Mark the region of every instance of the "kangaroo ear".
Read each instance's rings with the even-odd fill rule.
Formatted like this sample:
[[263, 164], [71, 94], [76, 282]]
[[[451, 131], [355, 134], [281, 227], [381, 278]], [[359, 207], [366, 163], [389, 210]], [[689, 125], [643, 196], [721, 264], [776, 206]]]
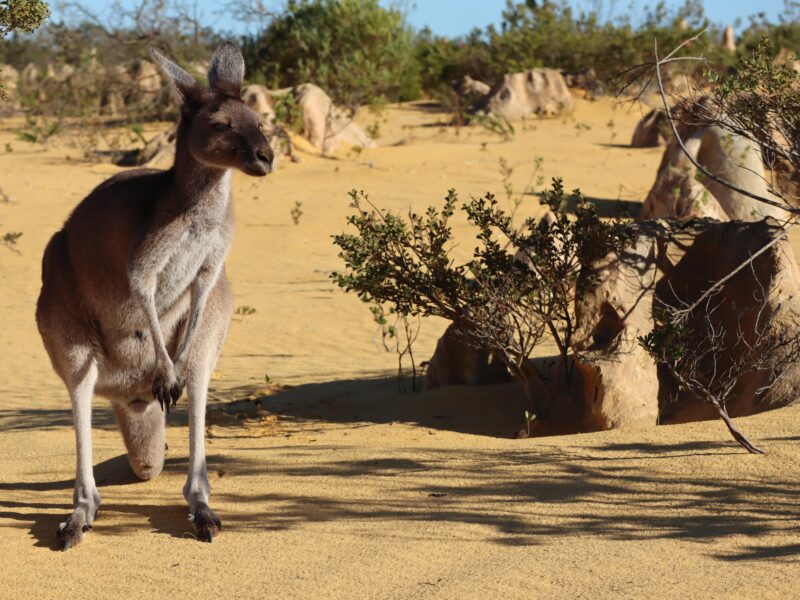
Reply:
[[192, 76], [155, 48], [151, 46], [149, 49], [152, 57], [159, 66], [170, 84], [170, 88], [181, 106], [186, 104], [188, 99], [194, 95], [199, 86], [196, 80]]
[[244, 77], [245, 66], [243, 56], [236, 45], [226, 41], [220, 45], [212, 57], [210, 64], [208, 76], [209, 86], [231, 96], [239, 97]]

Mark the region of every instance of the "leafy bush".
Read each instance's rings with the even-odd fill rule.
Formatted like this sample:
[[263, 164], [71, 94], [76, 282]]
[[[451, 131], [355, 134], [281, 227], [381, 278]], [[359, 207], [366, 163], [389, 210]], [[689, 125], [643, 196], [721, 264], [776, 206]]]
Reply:
[[[26, 0], [20, 1], [0, 0], [0, 39], [4, 38], [10, 33], [18, 31], [30, 33], [39, 27], [49, 15], [49, 8], [47, 4], [39, 0]], [[0, 101], [7, 100], [7, 92], [4, 85], [0, 82]]]
[[438, 100], [449, 109], [459, 101], [453, 90], [453, 83], [467, 76], [486, 82], [494, 81], [498, 76], [491, 66], [490, 48], [481, 31], [477, 29], [465, 37], [454, 40], [434, 35], [429, 29], [424, 29], [416, 36], [416, 60], [419, 66], [420, 85], [424, 91]]
[[800, 3], [796, 0], [784, 0], [785, 10], [779, 15], [776, 23], [771, 23], [763, 13], [751, 16], [749, 26], [742, 32], [738, 47], [740, 54], [745, 57], [758, 50], [762, 39], [765, 35], [772, 41], [769, 47], [770, 57], [774, 58], [784, 49], [796, 53], [800, 52]]
[[[597, 9], [576, 13], [566, 0], [540, 2], [529, 0], [518, 2], [508, 0], [499, 28], [491, 25], [484, 31], [477, 30], [462, 38], [451, 40], [436, 37], [424, 31], [417, 37], [417, 59], [420, 64], [421, 82], [424, 90], [437, 97], [454, 81], [468, 75], [492, 85], [501, 80], [504, 74], [539, 67], [554, 68], [576, 73], [592, 68], [601, 81], [610, 82], [620, 73], [631, 66], [652, 60], [654, 39], [658, 38], [660, 47], [673, 47], [688, 35], [709, 25], [699, 0], [689, 0], [674, 10], [669, 10], [663, 1], [646, 10], [640, 24], [634, 25], [628, 15], [614, 21], [602, 20]], [[714, 43], [708, 43], [704, 52], [717, 63], [731, 59]]]
[[31, 32], [38, 28], [49, 15], [49, 8], [47, 3], [40, 0], [0, 0], [0, 38], [5, 37], [9, 33], [16, 31], [27, 32]]
[[245, 39], [243, 51], [250, 76], [276, 89], [306, 82], [314, 83], [324, 89], [336, 103], [352, 108], [365, 104], [414, 99], [419, 96], [417, 68], [413, 51], [413, 34], [402, 13], [398, 9], [381, 7], [378, 0], [290, 0], [284, 13], [275, 18], [264, 32]]
[[[570, 375], [568, 360], [574, 328], [574, 298], [592, 278], [581, 277], [594, 261], [624, 247], [633, 239], [633, 229], [619, 221], [603, 222], [595, 209], [577, 190], [567, 195], [560, 180], [554, 180], [552, 189], [542, 194], [542, 202], [550, 207], [550, 218], [529, 218], [519, 227], [513, 226], [511, 217], [498, 206], [498, 201], [491, 193], [464, 204], [460, 208], [476, 230], [477, 245], [472, 260], [458, 264], [449, 254], [454, 242], [449, 222], [458, 205], [458, 194], [451, 189], [440, 210], [430, 206], [424, 214], [409, 213], [407, 218], [376, 209], [363, 192], [351, 192], [355, 213], [347, 221], [357, 231], [334, 236], [346, 271], [331, 274], [337, 285], [356, 294], [364, 301], [380, 305], [388, 304], [391, 311], [401, 316], [440, 316], [456, 323], [466, 336], [465, 343], [489, 351], [504, 361], [511, 374], [523, 384], [534, 415], [547, 416], [556, 393]], [[548, 336], [559, 346], [560, 358], [555, 377], [549, 382], [534, 368], [528, 358]], [[566, 206], [575, 205], [575, 218], [567, 214]]]

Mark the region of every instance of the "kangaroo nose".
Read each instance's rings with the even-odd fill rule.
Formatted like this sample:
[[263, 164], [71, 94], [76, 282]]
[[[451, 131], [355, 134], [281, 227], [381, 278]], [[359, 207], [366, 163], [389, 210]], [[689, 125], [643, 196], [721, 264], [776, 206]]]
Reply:
[[274, 159], [274, 155], [270, 148], [270, 150], [260, 150], [256, 151], [256, 158], [260, 161], [265, 162], [272, 165]]

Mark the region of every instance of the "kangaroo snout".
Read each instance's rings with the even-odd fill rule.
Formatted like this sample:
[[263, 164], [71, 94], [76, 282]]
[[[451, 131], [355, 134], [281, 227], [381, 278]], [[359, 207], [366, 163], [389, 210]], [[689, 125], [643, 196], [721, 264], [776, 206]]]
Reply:
[[246, 163], [244, 171], [248, 174], [255, 176], [264, 176], [270, 173], [274, 170], [274, 154], [271, 148], [268, 145], [254, 151], [252, 159]]

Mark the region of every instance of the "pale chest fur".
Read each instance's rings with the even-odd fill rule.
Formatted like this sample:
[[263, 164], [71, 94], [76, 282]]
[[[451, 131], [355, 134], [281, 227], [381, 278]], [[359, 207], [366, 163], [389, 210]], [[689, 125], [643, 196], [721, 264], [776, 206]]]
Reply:
[[209, 190], [208, 195], [198, 201], [197, 207], [187, 212], [179, 232], [168, 250], [169, 257], [157, 278], [156, 302], [159, 312], [167, 310], [189, 289], [201, 269], [209, 269], [216, 270], [225, 258], [232, 236], [231, 226], [226, 210], [230, 201], [230, 172], [224, 176], [219, 185]]

